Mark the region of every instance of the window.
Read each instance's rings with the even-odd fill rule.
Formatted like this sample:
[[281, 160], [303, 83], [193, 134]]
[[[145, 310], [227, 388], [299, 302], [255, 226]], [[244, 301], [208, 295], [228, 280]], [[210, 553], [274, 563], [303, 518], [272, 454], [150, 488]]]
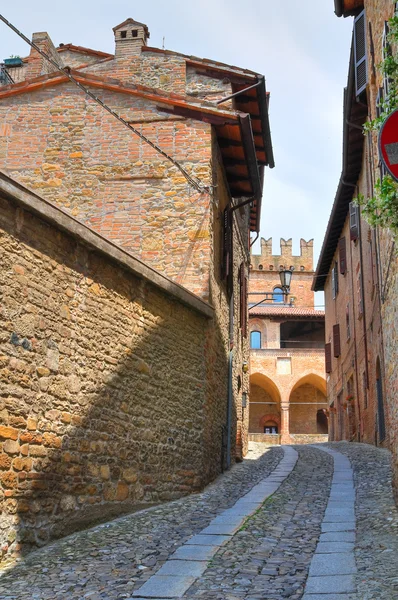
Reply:
[[[384, 27], [382, 42], [382, 57], [384, 62], [387, 59], [392, 55], [391, 51], [391, 47], [388, 38], [389, 31], [389, 27], [387, 22], [385, 22]], [[383, 75], [383, 84], [384, 98], [387, 99], [388, 97], [392, 81], [388, 74], [384, 72]]]
[[252, 331], [250, 334], [250, 348], [253, 349], [261, 349], [261, 332], [257, 331]]
[[138, 30], [132, 30], [132, 36], [133, 38], [137, 38], [138, 36]]
[[354, 19], [353, 39], [355, 66], [355, 88], [356, 96], [360, 97], [365, 90], [368, 82], [367, 55], [366, 26], [365, 9]]
[[343, 237], [339, 240], [339, 253], [340, 273], [343, 275], [345, 275], [347, 269], [346, 252], [346, 239], [347, 238]]
[[123, 39], [125, 39], [127, 36], [127, 31], [123, 30], [125, 31], [121, 31], [120, 33], [120, 37]]
[[335, 324], [334, 326], [333, 324], [333, 341], [334, 357], [337, 358], [339, 357], [341, 353], [340, 332], [340, 326], [339, 324]]
[[284, 294], [282, 288], [278, 287], [275, 287], [273, 291], [273, 302], [276, 303], [283, 303], [284, 301]]
[[357, 240], [359, 235], [359, 213], [358, 206], [354, 202], [350, 202], [349, 205], [350, 230], [350, 236], [352, 241]]
[[350, 316], [349, 307], [349, 303], [347, 303], [346, 310], [346, 327], [347, 341], [349, 340], [351, 336], [350, 325]]
[[331, 343], [326, 343], [325, 346], [325, 369], [326, 373], [331, 373], [332, 369], [332, 362], [331, 347]]
[[338, 293], [339, 286], [338, 277], [338, 265], [336, 261], [335, 264], [332, 270], [332, 295], [333, 299], [335, 299]]

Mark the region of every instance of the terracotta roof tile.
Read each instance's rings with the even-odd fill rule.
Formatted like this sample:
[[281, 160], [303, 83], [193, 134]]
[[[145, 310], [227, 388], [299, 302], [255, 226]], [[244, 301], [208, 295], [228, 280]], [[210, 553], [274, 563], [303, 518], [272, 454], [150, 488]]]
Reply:
[[258, 306], [252, 309], [251, 310], [249, 306], [249, 316], [280, 316], [293, 318], [298, 317], [310, 317], [319, 318], [323, 319], [325, 316], [325, 312], [319, 310], [304, 308], [288, 306], [282, 306], [270, 305], [268, 306], [264, 305], [262, 306]]

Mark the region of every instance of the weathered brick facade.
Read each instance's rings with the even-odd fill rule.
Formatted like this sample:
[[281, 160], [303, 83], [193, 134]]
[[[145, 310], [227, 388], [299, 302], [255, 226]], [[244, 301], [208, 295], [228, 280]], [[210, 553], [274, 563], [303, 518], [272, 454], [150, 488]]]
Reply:
[[[7, 552], [18, 553], [21, 543], [41, 543], [85, 522], [89, 510], [104, 517], [140, 504], [172, 498], [200, 488], [248, 450], [248, 409], [242, 406], [242, 396], [249, 393], [247, 317], [244, 295], [250, 257], [248, 247], [249, 230], [258, 232], [261, 201], [261, 175], [264, 165], [273, 166], [264, 78], [256, 73], [147, 46], [148, 27], [130, 19], [115, 28], [115, 56], [71, 44], [54, 48], [47, 34], [35, 34], [35, 41], [61, 65], [71, 67], [73, 76], [166, 153], [174, 163], [114, 119], [33, 51], [14, 75], [14, 84], [0, 87], [0, 168], [14, 181], [38, 193], [41, 205], [55, 211], [54, 204], [70, 215], [44, 223], [7, 196], [3, 227], [2, 269], [5, 304], [2, 352], [7, 383], [2, 393], [4, 475], [0, 487], [6, 512], [2, 536]], [[254, 84], [258, 85], [241, 100], [228, 101], [218, 107], [213, 100]], [[200, 192], [189, 184], [175, 161], [203, 186]], [[92, 229], [106, 247], [92, 251]], [[112, 264], [114, 253], [121, 253], [129, 265]], [[131, 260], [144, 269], [138, 273], [130, 272]], [[167, 286], [157, 293], [158, 276]], [[261, 115], [251, 124], [250, 113]]]
[[[251, 386], [249, 433], [252, 439], [260, 440], [260, 433], [264, 442], [271, 443], [268, 431], [274, 429], [282, 443], [290, 443], [294, 438], [296, 444], [327, 439], [326, 393], [324, 350], [324, 313], [313, 309], [315, 296], [311, 290], [313, 278], [313, 241], [300, 240], [300, 256], [292, 255], [292, 240], [281, 239], [281, 255], [272, 255], [272, 239], [267, 240], [261, 239], [261, 255], [251, 255], [249, 297], [250, 333], [258, 336], [257, 347], [253, 338], [250, 354]], [[289, 298], [283, 298], [280, 294], [280, 281], [279, 272], [281, 268], [293, 269]]]
[[[365, 86], [361, 92], [356, 89], [354, 56], [351, 55], [344, 110], [344, 158], [343, 171], [316, 274], [315, 289], [324, 289], [326, 306], [326, 342], [330, 343], [331, 356], [330, 373], [328, 380], [328, 398], [331, 410], [331, 439], [352, 439], [389, 447], [393, 451], [395, 486], [397, 491], [398, 471], [398, 417], [397, 402], [398, 384], [396, 327], [398, 293], [397, 266], [398, 262], [392, 236], [388, 230], [372, 230], [360, 215], [357, 225], [355, 216], [351, 217], [349, 203], [358, 193], [368, 197], [374, 196], [374, 183], [381, 176], [376, 133], [362, 135], [360, 128], [367, 119], [374, 119], [377, 115], [377, 96], [383, 84], [382, 75], [376, 67], [382, 62], [383, 36], [386, 22], [393, 16], [396, 3], [391, 0], [335, 0], [336, 15], [359, 16], [364, 9], [362, 24], [365, 30], [366, 44], [366, 63]], [[335, 350], [333, 327], [339, 326], [340, 347]], [[341, 253], [338, 246], [342, 243], [345, 247], [344, 255], [345, 267], [341, 269]], [[338, 291], [334, 287], [333, 266], [338, 273]]]

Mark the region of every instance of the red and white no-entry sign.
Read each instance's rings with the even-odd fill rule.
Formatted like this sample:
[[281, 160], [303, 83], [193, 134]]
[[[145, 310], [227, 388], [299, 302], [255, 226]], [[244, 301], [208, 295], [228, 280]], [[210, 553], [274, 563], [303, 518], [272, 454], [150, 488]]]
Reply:
[[398, 180], [398, 108], [387, 118], [382, 127], [379, 136], [379, 151], [381, 159], [388, 171], [397, 182]]

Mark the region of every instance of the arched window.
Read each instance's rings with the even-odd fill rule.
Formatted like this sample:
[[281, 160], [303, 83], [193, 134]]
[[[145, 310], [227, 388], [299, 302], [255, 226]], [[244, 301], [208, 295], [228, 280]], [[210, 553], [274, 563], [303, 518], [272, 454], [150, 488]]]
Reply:
[[261, 349], [261, 333], [258, 331], [252, 331], [250, 335], [250, 348], [255, 349]]
[[282, 288], [278, 287], [275, 287], [273, 291], [273, 302], [276, 303], [283, 303], [284, 301], [284, 294]]

